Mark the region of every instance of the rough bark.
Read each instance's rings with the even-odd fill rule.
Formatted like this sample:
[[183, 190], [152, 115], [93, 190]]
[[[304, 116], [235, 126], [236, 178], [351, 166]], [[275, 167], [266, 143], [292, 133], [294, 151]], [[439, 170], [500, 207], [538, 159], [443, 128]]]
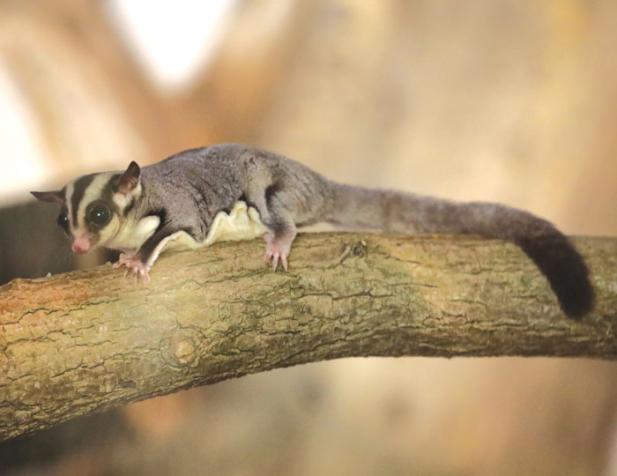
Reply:
[[350, 356], [575, 356], [614, 359], [617, 355], [617, 239], [587, 238], [576, 240], [592, 270], [598, 299], [594, 313], [578, 323], [565, 318], [546, 282], [524, 254], [514, 246], [502, 242], [460, 237], [393, 237], [347, 234], [302, 235], [295, 244], [289, 273], [273, 273], [262, 263], [262, 242], [221, 243], [205, 250], [164, 256], [156, 263], [150, 284], [137, 283], [108, 266], [35, 280], [16, 280], [0, 288], [0, 441], [112, 406], [279, 367]]

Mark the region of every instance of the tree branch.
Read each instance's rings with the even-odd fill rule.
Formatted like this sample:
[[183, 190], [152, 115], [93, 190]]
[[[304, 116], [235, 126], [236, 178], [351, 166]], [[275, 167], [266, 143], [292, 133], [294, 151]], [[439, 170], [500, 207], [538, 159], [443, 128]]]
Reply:
[[149, 285], [137, 283], [108, 266], [36, 280], [16, 280], [0, 288], [0, 440], [48, 427], [65, 420], [117, 405], [269, 369], [348, 356], [475, 356], [516, 355], [575, 356], [614, 359], [617, 355], [617, 239], [586, 238], [575, 241], [590, 265], [597, 294], [596, 311], [579, 323], [567, 319], [561, 312], [546, 281], [519, 248], [506, 243], [461, 237], [393, 237], [347, 234], [302, 235], [295, 243], [289, 273], [272, 273], [262, 262], [263, 245], [259, 242], [225, 243], [200, 251], [163, 256], [155, 265]]

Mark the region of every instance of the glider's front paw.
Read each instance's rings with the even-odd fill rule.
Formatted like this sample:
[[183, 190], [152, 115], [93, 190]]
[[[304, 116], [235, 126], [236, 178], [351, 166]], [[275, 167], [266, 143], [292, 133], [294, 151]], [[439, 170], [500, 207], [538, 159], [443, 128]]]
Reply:
[[130, 273], [142, 280], [146, 282], [150, 281], [149, 273], [150, 267], [143, 263], [137, 256], [123, 253], [121, 253], [118, 260], [114, 265], [114, 268], [119, 268], [123, 266], [127, 268], [127, 274]]

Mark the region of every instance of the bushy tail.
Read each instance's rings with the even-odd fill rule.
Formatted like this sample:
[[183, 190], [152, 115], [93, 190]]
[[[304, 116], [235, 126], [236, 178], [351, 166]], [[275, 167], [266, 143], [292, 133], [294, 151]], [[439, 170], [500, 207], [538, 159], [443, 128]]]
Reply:
[[388, 232], [415, 233], [479, 234], [486, 237], [506, 240], [515, 243], [531, 258], [549, 282], [559, 301], [561, 308], [569, 318], [579, 319], [593, 308], [594, 294], [585, 262], [568, 238], [547, 221], [524, 211], [494, 203], [476, 202], [460, 203], [394, 191], [362, 188], [333, 183], [334, 206], [325, 221], [350, 229], [375, 229]]

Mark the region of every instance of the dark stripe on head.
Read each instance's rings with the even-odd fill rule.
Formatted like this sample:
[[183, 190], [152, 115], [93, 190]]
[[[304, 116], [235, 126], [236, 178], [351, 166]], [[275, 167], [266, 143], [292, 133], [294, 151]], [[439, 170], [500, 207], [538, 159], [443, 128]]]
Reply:
[[113, 209], [116, 214], [121, 213], [117, 205], [113, 200], [113, 195], [117, 189], [119, 179], [121, 175], [120, 174], [116, 174], [111, 176], [109, 181], [106, 183], [101, 192], [101, 198], [109, 204]]
[[76, 180], [73, 185], [73, 191], [71, 199], [72, 216], [72, 220], [75, 227], [79, 226], [78, 225], [78, 218], [77, 214], [80, 203], [84, 197], [85, 191], [94, 179], [96, 174], [92, 174], [83, 176]]

